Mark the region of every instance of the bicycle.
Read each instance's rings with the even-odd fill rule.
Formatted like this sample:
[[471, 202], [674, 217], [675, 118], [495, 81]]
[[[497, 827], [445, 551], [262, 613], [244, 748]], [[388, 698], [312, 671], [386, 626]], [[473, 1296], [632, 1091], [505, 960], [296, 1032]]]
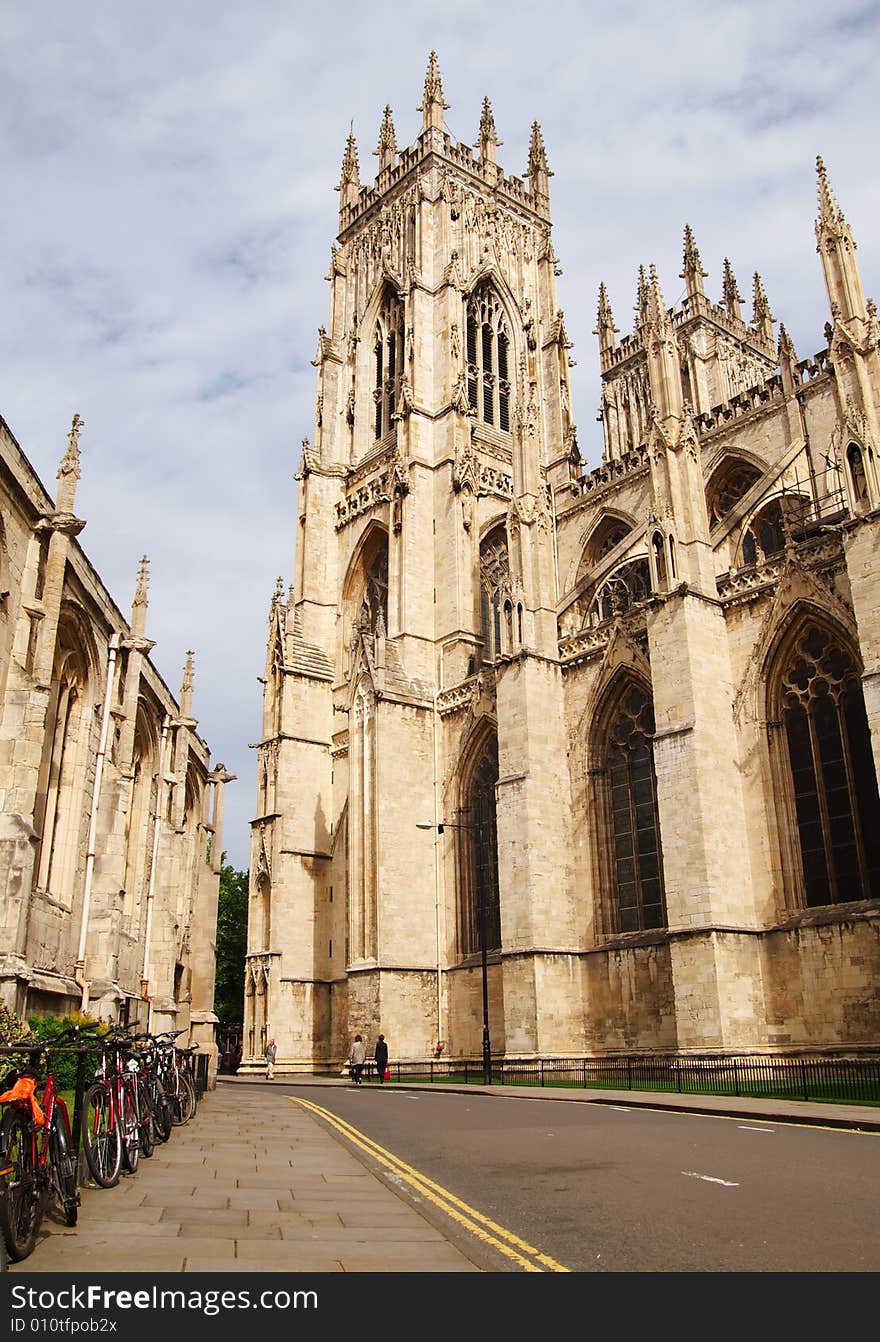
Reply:
[[173, 1040], [186, 1031], [179, 1030], [165, 1032], [156, 1038], [158, 1049], [158, 1070], [160, 1079], [169, 1102], [171, 1125], [178, 1126], [188, 1123], [194, 1114], [196, 1106], [196, 1096], [194, 1087], [183, 1059], [195, 1049], [179, 1050], [174, 1047]]
[[95, 1072], [95, 1079], [83, 1098], [81, 1128], [85, 1158], [92, 1178], [100, 1187], [111, 1188], [119, 1182], [123, 1165], [128, 1173], [135, 1173], [139, 1163], [142, 1125], [138, 1105], [137, 1073], [123, 1064], [122, 1056], [127, 1036], [127, 1028], [116, 1026], [103, 1037], [100, 1063]]
[[[0, 1229], [9, 1260], [21, 1261], [33, 1251], [42, 1219], [52, 1202], [58, 1203], [66, 1225], [76, 1226], [80, 1199], [77, 1186], [77, 1161], [67, 1106], [58, 1092], [49, 1054], [67, 1037], [79, 1041], [89, 1026], [75, 1026], [57, 1036], [50, 1046], [44, 1043], [22, 1046], [29, 1056], [26, 1066], [13, 1069], [6, 1078], [7, 1088], [0, 1097], [4, 1109], [0, 1130], [0, 1179], [3, 1185], [0, 1200]], [[40, 1100], [36, 1096], [41, 1061], [45, 1055], [47, 1071]]]

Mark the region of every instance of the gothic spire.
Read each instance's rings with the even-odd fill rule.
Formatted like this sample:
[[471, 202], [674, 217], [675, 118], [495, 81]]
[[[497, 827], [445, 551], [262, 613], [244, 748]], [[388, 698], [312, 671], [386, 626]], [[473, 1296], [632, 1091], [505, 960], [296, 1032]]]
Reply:
[[815, 226], [818, 251], [821, 257], [831, 313], [835, 321], [839, 319], [846, 323], [854, 319], [865, 322], [868, 316], [856, 254], [857, 245], [851, 229], [833, 194], [822, 158], [817, 156], [819, 215]]
[[793, 342], [784, 324], [780, 323], [779, 329], [778, 348], [778, 353], [781, 364], [784, 361], [793, 365], [797, 363], [797, 356]]
[[479, 138], [478, 143], [481, 160], [484, 164], [488, 162], [495, 163], [497, 159], [496, 149], [502, 142], [498, 140], [495, 123], [490, 101], [488, 97], [484, 97], [479, 128]]
[[[666, 308], [655, 265], [651, 264], [645, 294], [646, 316], [652, 325], [659, 327], [665, 325], [667, 318]], [[640, 270], [640, 281], [644, 274], [643, 266]]]
[[379, 158], [379, 172], [394, 166], [397, 153], [396, 136], [390, 105], [386, 105], [379, 133], [378, 147], [374, 152]]
[[130, 621], [132, 634], [138, 637], [143, 637], [145, 628], [148, 599], [147, 591], [149, 582], [148, 566], [149, 562], [147, 555], [143, 555], [140, 560], [132, 604]]
[[816, 163], [818, 179], [819, 220], [817, 224], [817, 232], [821, 224], [827, 227], [834, 227], [845, 223], [844, 215], [836, 200], [828, 178], [826, 169], [821, 155], [817, 155]]
[[753, 311], [751, 324], [765, 340], [769, 342], [773, 340], [773, 317], [765, 290], [759, 273], [755, 272], [753, 282]]
[[733, 319], [742, 320], [740, 305], [743, 301], [738, 289], [737, 283], [729, 259], [725, 258], [723, 270], [723, 302], [729, 316]]
[[532, 126], [530, 144], [528, 169], [526, 174], [529, 178], [531, 195], [546, 207], [549, 203], [549, 177], [553, 175], [548, 166], [545, 147], [539, 122], [535, 121]]
[[68, 445], [59, 465], [57, 476], [59, 483], [57, 507], [60, 512], [72, 512], [77, 482], [80, 477], [80, 462], [79, 435], [84, 423], [79, 414], [74, 413], [68, 437]]
[[638, 273], [636, 303], [635, 307], [637, 328], [643, 324], [647, 316], [648, 296], [648, 283], [644, 265], [640, 265]]
[[702, 267], [701, 260], [690, 225], [686, 224], [684, 231], [684, 244], [683, 269], [679, 277], [686, 280], [688, 297], [704, 293], [703, 280], [708, 274]]
[[614, 349], [615, 343], [615, 336], [618, 330], [614, 324], [613, 315], [605, 284], [600, 282], [597, 322], [597, 326], [592, 333], [597, 334], [599, 341], [600, 353]]
[[425, 79], [423, 100], [418, 109], [423, 112], [423, 134], [433, 130], [443, 131], [443, 114], [449, 105], [444, 102], [442, 83], [436, 52], [431, 50]]
[[337, 188], [340, 192], [340, 207], [355, 203], [358, 197], [361, 186], [356, 142], [353, 129], [350, 129], [343, 157], [340, 182]]
[[184, 667], [180, 695], [180, 717], [187, 719], [192, 717], [192, 711], [193, 687], [194, 683], [193, 666], [194, 652], [188, 649]]

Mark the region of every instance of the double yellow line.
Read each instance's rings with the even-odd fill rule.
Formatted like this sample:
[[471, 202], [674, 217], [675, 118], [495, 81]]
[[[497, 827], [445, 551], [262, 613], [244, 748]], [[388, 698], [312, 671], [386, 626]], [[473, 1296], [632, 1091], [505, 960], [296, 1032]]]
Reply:
[[566, 1272], [570, 1270], [479, 1212], [372, 1140], [335, 1114], [305, 1099], [287, 1096], [295, 1103], [322, 1118], [353, 1144], [373, 1158], [397, 1179], [401, 1180], [468, 1231], [518, 1265], [527, 1272]]

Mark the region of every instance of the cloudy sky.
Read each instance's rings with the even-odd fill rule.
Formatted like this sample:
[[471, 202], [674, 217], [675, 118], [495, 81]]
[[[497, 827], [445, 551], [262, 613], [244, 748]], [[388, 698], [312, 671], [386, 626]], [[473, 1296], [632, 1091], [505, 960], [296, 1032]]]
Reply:
[[620, 333], [631, 331], [638, 265], [656, 263], [667, 304], [681, 296], [681, 240], [685, 222], [694, 229], [712, 298], [720, 298], [723, 260], [729, 257], [750, 315], [752, 275], [761, 272], [776, 321], [784, 321], [802, 358], [822, 348], [827, 308], [814, 235], [816, 154], [822, 154], [840, 204], [854, 228], [866, 292], [880, 297], [880, 173], [877, 169], [879, 5], [848, 0], [726, 0], [529, 3], [301, 3], [297, 0], [150, 0], [149, 5], [83, 0], [5, 0], [0, 13], [0, 154], [4, 191], [0, 236], [0, 410], [50, 494], [74, 411], [85, 419], [77, 513], [89, 523], [80, 540], [124, 613], [130, 608], [139, 557], [150, 556], [149, 634], [158, 668], [176, 694], [188, 648], [195, 649], [195, 713], [213, 756], [239, 778], [227, 791], [225, 848], [234, 866], [247, 867], [261, 711], [260, 689], [267, 610], [277, 577], [291, 580], [300, 439], [313, 431], [316, 329], [327, 321], [329, 249], [336, 231], [340, 158], [352, 122], [364, 181], [372, 178], [381, 112], [390, 103], [401, 148], [416, 140], [427, 53], [438, 51], [451, 135], [473, 144], [484, 95], [492, 101], [506, 171], [524, 173], [532, 121], [540, 121], [548, 154], [561, 303], [574, 347], [573, 396], [582, 456], [597, 466], [599, 379], [594, 330], [598, 285], [605, 280]]

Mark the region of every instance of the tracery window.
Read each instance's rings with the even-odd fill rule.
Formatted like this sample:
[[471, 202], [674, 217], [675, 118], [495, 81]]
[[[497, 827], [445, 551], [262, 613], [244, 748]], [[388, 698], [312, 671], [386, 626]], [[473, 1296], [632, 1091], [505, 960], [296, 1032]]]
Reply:
[[368, 570], [358, 620], [358, 627], [364, 632], [371, 635], [385, 635], [387, 627], [388, 591], [388, 557], [387, 546], [383, 545], [376, 553]]
[[610, 800], [614, 919], [616, 932], [631, 932], [665, 927], [666, 919], [660, 835], [653, 753], [654, 716], [650, 696], [641, 686], [633, 685], [624, 695], [612, 722], [607, 740], [606, 767]]
[[497, 740], [493, 734], [485, 743], [473, 770], [466, 796], [466, 806], [461, 824], [456, 827], [462, 863], [462, 885], [460, 941], [462, 955], [480, 953], [484, 930], [486, 951], [495, 951], [501, 947], [501, 935], [497, 848], [496, 804], [495, 787], [499, 777]]
[[375, 369], [374, 380], [374, 437], [378, 442], [391, 431], [404, 367], [404, 305], [388, 291], [386, 294], [376, 327], [374, 350]]
[[734, 461], [721, 469], [710, 488], [709, 511], [710, 526], [715, 526], [726, 518], [740, 500], [760, 477], [761, 473], [757, 467], [749, 463], [738, 461]]
[[597, 592], [590, 609], [591, 622], [596, 623], [602, 622], [626, 610], [635, 603], [646, 600], [650, 596], [651, 586], [650, 568], [647, 559], [640, 558], [628, 562], [617, 569], [603, 582]]
[[860, 676], [850, 654], [826, 631], [813, 624], [805, 630], [782, 677], [782, 713], [796, 817], [805, 905], [816, 906], [880, 896], [880, 800]]
[[466, 326], [468, 403], [483, 422], [507, 433], [510, 429], [509, 331], [503, 308], [490, 285], [484, 284], [477, 288], [468, 302]]
[[504, 594], [510, 590], [510, 573], [506, 534], [502, 526], [492, 531], [482, 542], [480, 550], [481, 635], [483, 643], [483, 661], [494, 662], [502, 651], [501, 630], [501, 612]]

